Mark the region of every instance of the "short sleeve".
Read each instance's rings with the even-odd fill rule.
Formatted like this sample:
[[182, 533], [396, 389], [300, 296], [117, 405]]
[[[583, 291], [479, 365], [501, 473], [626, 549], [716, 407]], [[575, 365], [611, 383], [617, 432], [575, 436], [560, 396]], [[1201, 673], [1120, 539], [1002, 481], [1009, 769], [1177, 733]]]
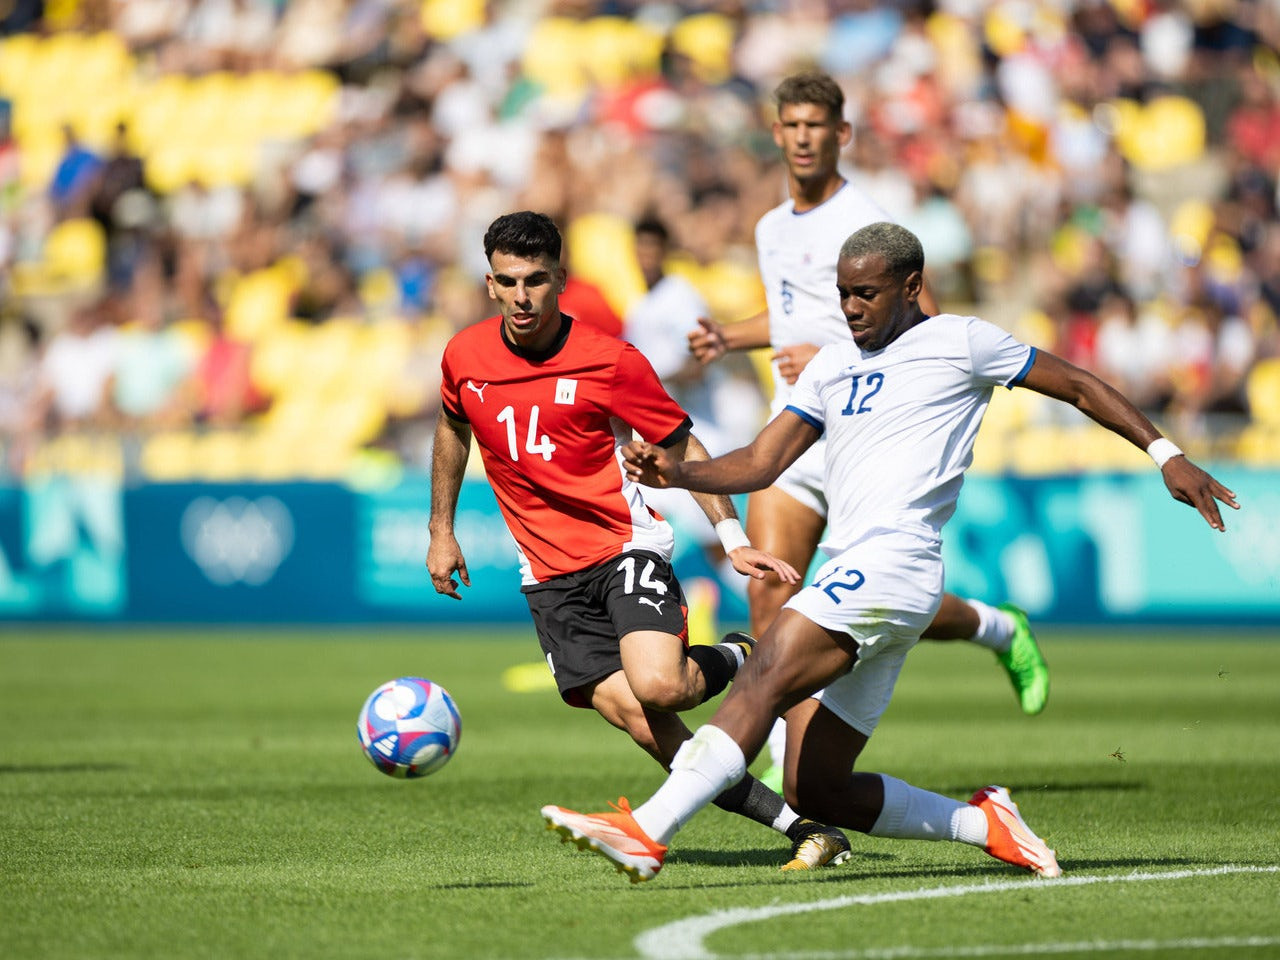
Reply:
[[821, 432], [825, 430], [825, 417], [821, 394], [821, 384], [830, 376], [831, 360], [836, 352], [824, 346], [802, 371], [794, 386], [786, 407]]
[[610, 413], [627, 423], [646, 441], [663, 445], [670, 445], [687, 435], [691, 421], [684, 409], [666, 392], [648, 360], [632, 345], [623, 343], [615, 367]]
[[1016, 386], [1026, 375], [1034, 361], [1035, 349], [1017, 340], [1004, 330], [995, 325], [977, 318], [970, 318], [967, 330], [973, 378], [978, 381], [1010, 387]]
[[461, 422], [467, 422], [467, 418], [462, 409], [462, 404], [459, 395], [460, 386], [455, 376], [452, 361], [455, 353], [446, 346], [441, 363], [442, 376], [441, 385], [441, 400], [442, 408], [451, 419]]

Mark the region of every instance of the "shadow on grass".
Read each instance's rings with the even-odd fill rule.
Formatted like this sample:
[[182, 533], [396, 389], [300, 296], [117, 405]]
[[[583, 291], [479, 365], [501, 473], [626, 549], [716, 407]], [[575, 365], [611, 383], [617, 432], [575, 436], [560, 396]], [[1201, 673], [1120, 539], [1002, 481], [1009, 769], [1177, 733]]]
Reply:
[[449, 890], [453, 889], [460, 890], [473, 889], [532, 888], [535, 884], [527, 882], [494, 881], [490, 882], [453, 883], [437, 884], [421, 884], [424, 889]]
[[[1138, 792], [1148, 790], [1150, 785], [1143, 781], [1121, 782], [1095, 780], [1091, 781], [1070, 781], [1042, 783], [1000, 783], [1018, 800], [1020, 795], [1061, 793], [1065, 794], [1101, 792]], [[948, 796], [971, 795], [975, 789], [972, 782], [967, 785], [945, 785], [921, 788]]]
[[[882, 880], [995, 881], [1032, 878], [1028, 872], [982, 860], [971, 865], [942, 868], [934, 866], [893, 867], [889, 865], [898, 858], [890, 854], [855, 851], [854, 859], [847, 864], [813, 873], [779, 875], [779, 882], [796, 882], [849, 885]], [[1133, 857], [1062, 861], [1064, 877], [1076, 873], [1113, 870], [1154, 870], [1184, 868], [1211, 868], [1225, 865], [1219, 862], [1192, 858], [1139, 858]], [[689, 849], [668, 860], [668, 864], [684, 862], [704, 866], [766, 866], [779, 863], [777, 856], [768, 850], [732, 852]], [[760, 885], [760, 878], [754, 875], [738, 881], [692, 884], [689, 888], [729, 888]], [[1259, 865], [1233, 860], [1232, 865]], [[873, 865], [878, 860], [883, 866]]]
[[111, 772], [130, 769], [129, 765], [121, 764], [95, 763], [74, 763], [70, 764], [0, 764], [0, 775], [11, 774], [25, 774], [29, 773], [48, 774]]

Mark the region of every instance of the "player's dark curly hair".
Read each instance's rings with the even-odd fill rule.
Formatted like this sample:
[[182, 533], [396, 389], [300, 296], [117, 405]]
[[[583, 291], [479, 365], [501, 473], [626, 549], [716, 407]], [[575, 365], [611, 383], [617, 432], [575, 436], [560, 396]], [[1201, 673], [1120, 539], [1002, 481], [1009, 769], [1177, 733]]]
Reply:
[[779, 110], [785, 105], [813, 104], [825, 107], [831, 117], [837, 120], [843, 119], [845, 97], [837, 82], [826, 74], [818, 72], [806, 72], [786, 77], [777, 87], [774, 92], [775, 103]]
[[877, 222], [864, 227], [854, 233], [844, 241], [839, 254], [842, 259], [869, 256], [883, 256], [889, 274], [896, 279], [904, 279], [913, 272], [924, 272], [924, 253], [918, 237], [908, 229], [897, 224], [888, 222]]
[[491, 223], [484, 236], [485, 256], [491, 260], [494, 253], [499, 252], [527, 259], [536, 259], [544, 254], [548, 255], [552, 260], [559, 261], [562, 247], [561, 235], [553, 220], [544, 214], [526, 210], [500, 216]]

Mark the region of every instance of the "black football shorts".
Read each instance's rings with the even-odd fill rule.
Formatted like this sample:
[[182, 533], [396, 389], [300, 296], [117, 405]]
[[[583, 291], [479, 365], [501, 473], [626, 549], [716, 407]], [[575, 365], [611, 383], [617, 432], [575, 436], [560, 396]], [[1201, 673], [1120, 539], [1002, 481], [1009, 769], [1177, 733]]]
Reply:
[[622, 669], [618, 638], [634, 631], [649, 630], [674, 634], [687, 644], [686, 599], [669, 563], [652, 552], [631, 550], [597, 566], [523, 587], [540, 643], [564, 701], [574, 707], [591, 706], [578, 689]]

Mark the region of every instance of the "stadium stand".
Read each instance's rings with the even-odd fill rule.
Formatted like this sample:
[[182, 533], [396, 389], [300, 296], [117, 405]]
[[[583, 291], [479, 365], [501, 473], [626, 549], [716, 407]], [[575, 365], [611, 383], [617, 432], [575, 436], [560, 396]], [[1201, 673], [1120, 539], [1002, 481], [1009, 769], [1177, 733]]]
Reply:
[[[923, 237], [946, 309], [976, 313], [1121, 382], [1189, 453], [1280, 466], [1280, 225], [1276, 218], [1280, 146], [1280, 14], [1273, 3], [1026, 2], [854, 4], [547, 2], [175, 0], [163, 4], [65, 0], [0, 16], [0, 441], [8, 472], [103, 467], [162, 480], [347, 476], [371, 455], [421, 469], [428, 461], [439, 351], [450, 332], [485, 315], [479, 236], [493, 215], [523, 206], [545, 210], [566, 226], [571, 272], [599, 286], [619, 316], [641, 291], [628, 225], [648, 213], [670, 223], [677, 249], [669, 269], [692, 280], [722, 322], [746, 317], [763, 303], [751, 246], [754, 221], [780, 198], [784, 183], [769, 133], [771, 87], [784, 74], [809, 66], [830, 70], [846, 89], [857, 138], [848, 169]], [[87, 308], [115, 329], [150, 323], [173, 330], [190, 352], [190, 376], [172, 388], [164, 424], [142, 424], [110, 399], [67, 418], [51, 400], [46, 356]], [[976, 455], [980, 469], [1044, 475], [1098, 464], [1124, 471], [1144, 462], [1087, 423], [1055, 421], [1033, 397], [993, 402]]]

